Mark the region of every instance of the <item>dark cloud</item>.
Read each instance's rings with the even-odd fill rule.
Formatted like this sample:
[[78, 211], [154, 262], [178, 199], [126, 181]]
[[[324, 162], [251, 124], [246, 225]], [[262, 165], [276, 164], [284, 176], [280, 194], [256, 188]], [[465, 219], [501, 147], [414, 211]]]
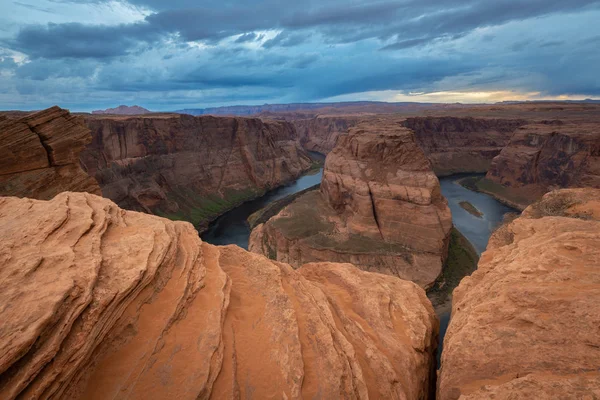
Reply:
[[307, 40], [307, 35], [302, 33], [291, 33], [287, 31], [284, 31], [272, 39], [265, 41], [262, 47], [269, 49], [277, 46], [286, 47], [291, 47], [296, 46], [303, 43]]
[[397, 42], [386, 46], [381, 49], [382, 50], [399, 50], [413, 47], [422, 45], [428, 43], [432, 39], [428, 38], [417, 38], [413, 39], [410, 39]]
[[15, 38], [6, 42], [13, 49], [26, 54], [32, 58], [47, 58], [51, 59], [66, 58], [96, 58], [101, 59], [124, 55], [141, 42], [155, 40], [160, 37], [145, 23], [131, 24], [115, 26], [91, 25], [85, 25], [78, 23], [55, 24], [51, 23], [44, 25], [33, 25], [22, 27]]
[[[596, 69], [600, 59], [598, 48], [600, 29], [586, 14], [599, 15], [600, 0], [495, 0], [307, 0], [302, 2], [278, 0], [169, 0], [129, 0], [127, 7], [132, 4], [151, 11], [141, 22], [107, 25], [93, 25], [77, 23], [53, 23], [22, 25], [17, 19], [9, 21], [19, 26], [1, 38], [0, 47], [0, 91], [26, 102], [38, 102], [37, 97], [57, 103], [91, 104], [97, 96], [103, 105], [109, 99], [148, 100], [148, 104], [183, 104], [253, 101], [307, 101], [371, 91], [508, 90], [534, 91], [551, 94], [594, 94], [600, 92]], [[53, 2], [114, 6], [116, 0], [49, 0]], [[15, 8], [38, 7], [36, 0], [20, 0], [27, 3]], [[525, 23], [529, 29], [513, 30]]]

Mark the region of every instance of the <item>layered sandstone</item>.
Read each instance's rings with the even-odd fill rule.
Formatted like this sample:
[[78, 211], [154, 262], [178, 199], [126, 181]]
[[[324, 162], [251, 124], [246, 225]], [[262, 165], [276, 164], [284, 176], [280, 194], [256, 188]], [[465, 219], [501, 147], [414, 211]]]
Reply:
[[519, 127], [525, 124], [525, 121], [516, 119], [503, 119], [460, 117], [417, 117], [415, 118], [407, 118], [404, 125], [414, 131], [417, 142], [432, 163], [435, 173], [439, 176], [445, 176], [460, 173], [484, 173], [488, 171], [493, 160], [509, 142], [514, 131]]
[[10, 197], [0, 198], [0, 305], [0, 399], [29, 398], [107, 399], [288, 398], [370, 398], [425, 399], [430, 395], [438, 322], [423, 290], [412, 283], [387, 276], [363, 272], [350, 265], [325, 263], [307, 265], [297, 270], [233, 246], [217, 247], [202, 243], [192, 225], [121, 209], [109, 200], [82, 193], [62, 193], [49, 202]]
[[398, 276], [429, 288], [440, 274], [447, 252], [449, 236], [452, 225], [451, 214], [446, 201], [441, 194], [439, 182], [432, 170], [431, 165], [417, 145], [413, 133], [397, 123], [378, 123], [363, 123], [338, 138], [336, 147], [327, 157], [320, 192], [310, 192], [300, 197], [264, 224], [257, 226], [251, 234], [250, 249], [297, 267], [307, 262], [329, 260], [354, 263], [364, 269]]
[[509, 143], [493, 161], [485, 180], [479, 185], [481, 189], [501, 199], [522, 208], [540, 198], [543, 194], [555, 189], [573, 187], [587, 187], [600, 188], [600, 125], [596, 123], [578, 123], [555, 120], [526, 125], [515, 132]]
[[82, 155], [82, 161], [88, 172], [99, 181], [104, 196], [114, 201], [123, 208], [161, 215], [174, 219], [186, 219], [201, 228], [219, 215], [244, 201], [259, 197], [267, 191], [296, 178], [311, 166], [311, 160], [300, 145], [294, 129], [289, 123], [256, 119], [215, 117], [194, 117], [187, 115], [155, 115], [146, 117], [87, 117], [87, 123], [93, 133], [93, 142]]
[[346, 134], [350, 128], [356, 126], [362, 118], [358, 116], [319, 116], [309, 119], [297, 119], [291, 121], [296, 128], [302, 144], [306, 149], [324, 154], [328, 154], [335, 146], [337, 138], [342, 134]]
[[445, 337], [438, 391], [438, 399], [525, 399], [592, 398], [600, 396], [600, 263], [600, 189], [573, 189], [549, 193], [539, 203], [529, 207], [521, 217], [502, 227], [492, 236], [488, 249], [481, 258], [478, 269], [471, 277], [465, 278], [454, 292], [452, 318]]
[[100, 194], [100, 189], [96, 181], [85, 173], [80, 167], [79, 154], [91, 140], [90, 132], [80, 117], [72, 116], [69, 112], [58, 107], [54, 107], [27, 115], [14, 116], [14, 118], [4, 117], [0, 118], [0, 195], [36, 198], [48, 200], [63, 191], [78, 191]]

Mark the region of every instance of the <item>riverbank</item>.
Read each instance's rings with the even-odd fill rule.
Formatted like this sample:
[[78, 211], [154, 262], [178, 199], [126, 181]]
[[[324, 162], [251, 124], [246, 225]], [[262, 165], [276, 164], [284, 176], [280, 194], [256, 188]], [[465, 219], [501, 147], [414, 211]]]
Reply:
[[476, 192], [486, 194], [493, 197], [501, 203], [509, 207], [522, 211], [530, 205], [533, 201], [524, 196], [513, 193], [507, 188], [489, 180], [483, 176], [472, 176], [459, 179], [456, 182], [467, 189]]
[[477, 264], [479, 260], [479, 256], [476, 250], [464, 235], [458, 229], [453, 228], [451, 234], [448, 256], [441, 275], [436, 281], [433, 287], [426, 292], [439, 317], [451, 311], [452, 292], [458, 285], [463, 278], [473, 273], [477, 268]]

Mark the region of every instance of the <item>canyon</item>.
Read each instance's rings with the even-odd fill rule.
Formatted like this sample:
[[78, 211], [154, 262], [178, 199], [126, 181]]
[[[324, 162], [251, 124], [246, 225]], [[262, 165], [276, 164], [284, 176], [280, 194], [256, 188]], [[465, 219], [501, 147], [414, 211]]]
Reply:
[[241, 203], [261, 196], [267, 191], [295, 179], [311, 167], [312, 161], [300, 144], [293, 126], [286, 122], [245, 118], [178, 115], [172, 114], [154, 115], [148, 116], [86, 116], [86, 122], [92, 133], [92, 142], [81, 154], [81, 161], [86, 171], [98, 181], [104, 196], [114, 201], [123, 208], [160, 215], [174, 219], [191, 221], [198, 229], [203, 229], [217, 216]]
[[[153, 114], [141, 116], [75, 115], [57, 107], [34, 113], [0, 112], [0, 270], [0, 398], [282, 398], [539, 399], [600, 397], [600, 311], [600, 252], [600, 106], [592, 104], [542, 103], [422, 108], [376, 115], [356, 104], [294, 111], [264, 112], [253, 118]], [[285, 190], [306, 190], [287, 198], [270, 191], [266, 198], [280, 200], [258, 218], [247, 251], [237, 246], [216, 246], [198, 237], [210, 221], [232, 208], [302, 176], [308, 180]], [[506, 207], [488, 208], [484, 192], [524, 211], [518, 218]], [[322, 176], [306, 150], [328, 153]], [[456, 241], [473, 251], [461, 255], [448, 247]], [[465, 187], [478, 191], [463, 204]], [[465, 214], [454, 228], [451, 212]], [[444, 347], [436, 377], [436, 351]], [[488, 242], [487, 235], [506, 216]], [[466, 171], [480, 176], [453, 176]]]
[[132, 399], [165, 398], [187, 399], [208, 398], [393, 398], [424, 399], [432, 395], [438, 322], [424, 291], [413, 283], [388, 276], [363, 272], [351, 265], [328, 263], [310, 264], [296, 270], [234, 246], [216, 247], [202, 242], [191, 224], [120, 209], [114, 202], [91, 194], [64, 192], [49, 201], [0, 197], [0, 257], [3, 263], [0, 272], [0, 398]]
[[440, 191], [439, 182], [432, 170], [430, 163], [417, 145], [413, 133], [401, 125], [382, 121], [370, 121], [350, 129], [348, 134], [339, 136], [334, 149], [327, 157], [320, 189], [301, 196], [265, 223], [259, 225], [251, 232], [249, 249], [297, 267], [307, 262], [330, 260], [338, 262], [350, 262], [365, 270], [394, 275], [417, 283], [426, 288], [431, 287], [440, 274], [447, 254], [450, 232], [452, 225], [450, 210]]
[[100, 194], [100, 188], [97, 182], [82, 170], [79, 160], [79, 154], [91, 140], [90, 132], [81, 117], [73, 116], [69, 112], [58, 107], [53, 107], [46, 110], [30, 114], [18, 113], [0, 116], [0, 195], [24, 197], [47, 200], [64, 191], [79, 191]]

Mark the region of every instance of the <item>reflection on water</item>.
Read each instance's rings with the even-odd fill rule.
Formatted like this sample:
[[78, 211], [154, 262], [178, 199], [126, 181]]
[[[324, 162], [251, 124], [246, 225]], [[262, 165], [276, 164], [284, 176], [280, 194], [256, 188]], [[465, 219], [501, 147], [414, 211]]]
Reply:
[[[318, 184], [321, 182], [323, 168], [316, 173], [308, 174], [289, 184], [278, 188], [269, 192], [259, 199], [247, 202], [221, 216], [212, 223], [207, 230], [202, 234], [201, 238], [208, 243], [216, 245], [225, 245], [234, 244], [248, 250], [250, 231], [247, 221], [248, 217], [255, 212], [263, 208], [270, 203]], [[324, 156], [318, 153], [310, 152], [312, 157], [318, 159], [323, 160]]]

